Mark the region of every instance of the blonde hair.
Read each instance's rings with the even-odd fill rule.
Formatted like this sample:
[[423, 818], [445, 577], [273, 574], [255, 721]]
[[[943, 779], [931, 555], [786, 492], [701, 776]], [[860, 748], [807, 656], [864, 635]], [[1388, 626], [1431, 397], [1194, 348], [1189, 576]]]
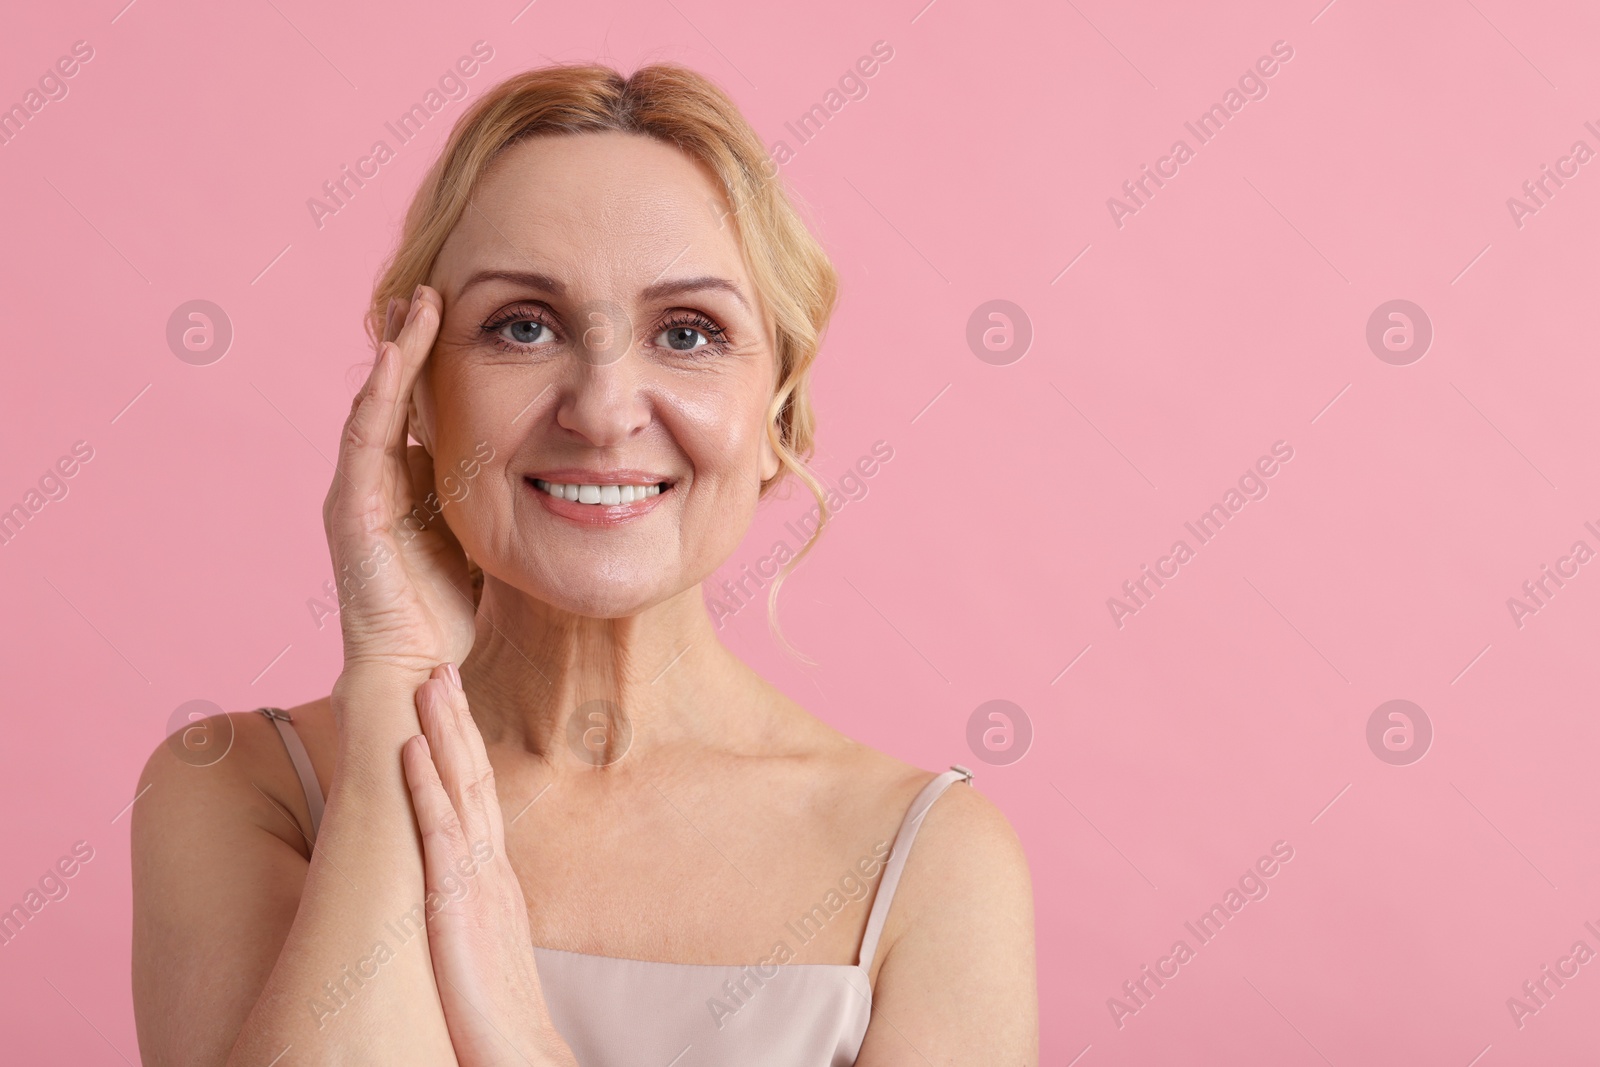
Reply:
[[[768, 590], [768, 623], [780, 645], [798, 655], [777, 626], [776, 605], [780, 586], [818, 540], [829, 517], [824, 488], [805, 462], [814, 452], [815, 417], [809, 394], [809, 375], [837, 297], [838, 275], [788, 197], [759, 138], [729, 97], [707, 78], [674, 63], [645, 65], [627, 78], [604, 65], [557, 65], [526, 71], [489, 88], [457, 121], [445, 147], [425, 176], [408, 209], [399, 243], [377, 276], [364, 326], [375, 350], [381, 342], [390, 298], [408, 300], [417, 285], [425, 283], [441, 248], [467, 208], [472, 193], [494, 159], [507, 147], [534, 136], [613, 131], [641, 134], [675, 146], [714, 172], [728, 201], [745, 264], [764, 303], [773, 313], [778, 382], [767, 413], [767, 435], [781, 463], [777, 473], [758, 487], [760, 500], [789, 473], [800, 479], [818, 501], [818, 524], [799, 552], [782, 566]], [[481, 589], [481, 574], [474, 574], [475, 589]]]

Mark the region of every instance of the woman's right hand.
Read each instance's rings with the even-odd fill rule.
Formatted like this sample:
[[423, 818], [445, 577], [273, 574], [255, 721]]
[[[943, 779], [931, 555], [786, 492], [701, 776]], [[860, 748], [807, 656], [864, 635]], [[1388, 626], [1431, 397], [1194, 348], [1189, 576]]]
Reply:
[[407, 414], [410, 395], [437, 336], [442, 306], [438, 293], [420, 285], [408, 307], [392, 300], [383, 342], [369, 379], [354, 399], [341, 439], [336, 472], [322, 509], [338, 594], [346, 674], [397, 671], [420, 682], [440, 663], [461, 663], [473, 644], [475, 608], [466, 556], [446, 524], [433, 485], [433, 459], [421, 446], [408, 446]]

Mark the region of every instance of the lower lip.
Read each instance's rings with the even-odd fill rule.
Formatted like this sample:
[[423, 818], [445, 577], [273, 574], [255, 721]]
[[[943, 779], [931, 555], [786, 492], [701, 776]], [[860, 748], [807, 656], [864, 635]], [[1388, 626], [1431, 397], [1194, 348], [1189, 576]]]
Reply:
[[653, 510], [674, 488], [670, 487], [657, 494], [627, 504], [607, 505], [591, 505], [556, 497], [540, 489], [530, 481], [524, 480], [528, 490], [533, 493], [550, 513], [577, 523], [592, 526], [613, 526], [638, 519]]

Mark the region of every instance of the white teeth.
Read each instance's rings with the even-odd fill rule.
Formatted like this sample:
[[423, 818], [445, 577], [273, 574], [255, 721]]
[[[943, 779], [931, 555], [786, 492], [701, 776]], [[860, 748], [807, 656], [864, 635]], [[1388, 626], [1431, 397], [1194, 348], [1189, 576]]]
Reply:
[[541, 491], [553, 496], [576, 502], [605, 506], [632, 503], [660, 493], [661, 485], [607, 485], [551, 483], [540, 479], [533, 479], [535, 486]]

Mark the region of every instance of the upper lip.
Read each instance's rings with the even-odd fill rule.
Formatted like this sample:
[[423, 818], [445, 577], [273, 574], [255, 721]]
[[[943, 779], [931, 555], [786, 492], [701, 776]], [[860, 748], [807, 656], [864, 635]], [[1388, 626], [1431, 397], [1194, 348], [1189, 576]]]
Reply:
[[666, 474], [638, 469], [559, 468], [529, 472], [526, 477], [558, 484], [591, 485], [652, 485], [662, 483], [671, 484], [675, 479]]

